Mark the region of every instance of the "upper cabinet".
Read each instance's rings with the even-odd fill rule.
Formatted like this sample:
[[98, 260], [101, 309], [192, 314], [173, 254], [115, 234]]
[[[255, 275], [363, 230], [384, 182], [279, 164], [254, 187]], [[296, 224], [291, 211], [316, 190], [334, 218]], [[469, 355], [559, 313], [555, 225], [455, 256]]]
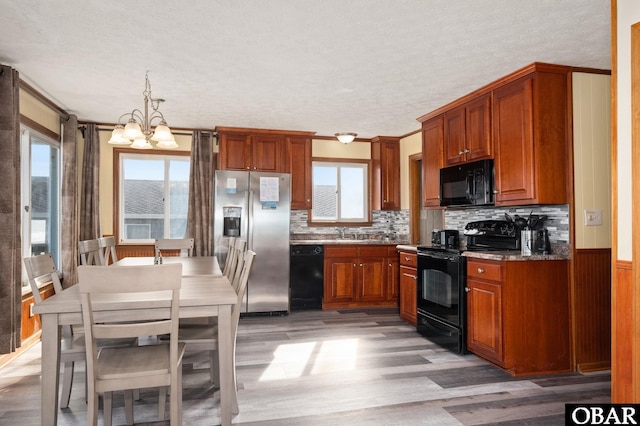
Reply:
[[374, 137], [371, 143], [372, 173], [373, 178], [372, 199], [372, 209], [381, 210], [400, 210], [400, 164], [399, 137]]
[[565, 67], [540, 67], [494, 90], [493, 109], [493, 119], [495, 155], [495, 205], [552, 204], [564, 204], [569, 202], [569, 177], [571, 160], [569, 156], [569, 137], [570, 129], [569, 106], [569, 69]]
[[285, 163], [285, 138], [282, 134], [262, 133], [256, 129], [249, 129], [217, 127], [220, 143], [218, 168], [224, 170], [234, 170], [276, 172], [286, 172]]
[[311, 162], [311, 148], [313, 132], [274, 130], [225, 127], [217, 127], [220, 144], [218, 158], [218, 168], [224, 170], [234, 170], [287, 173], [291, 173], [291, 209], [310, 209], [312, 201]]
[[422, 127], [422, 203], [423, 207], [440, 207], [439, 192], [439, 183], [440, 175], [439, 171], [442, 166], [442, 149], [444, 137], [443, 115], [439, 115], [423, 122]]
[[286, 137], [286, 146], [287, 166], [288, 170], [291, 174], [291, 208], [294, 209], [304, 210], [311, 209], [312, 205], [312, 143], [311, 136]]
[[482, 95], [462, 105], [444, 113], [444, 146], [445, 166], [450, 166], [458, 164], [492, 157], [491, 124], [491, 92]]
[[[419, 118], [422, 123], [423, 147], [423, 207], [439, 207], [439, 168], [492, 157], [495, 165], [495, 205], [502, 206], [537, 204], [565, 204], [569, 202], [570, 190], [570, 138], [571, 132], [569, 79], [572, 67], [539, 63], [534, 63]], [[436, 163], [438, 156], [437, 145], [441, 150], [441, 164]]]

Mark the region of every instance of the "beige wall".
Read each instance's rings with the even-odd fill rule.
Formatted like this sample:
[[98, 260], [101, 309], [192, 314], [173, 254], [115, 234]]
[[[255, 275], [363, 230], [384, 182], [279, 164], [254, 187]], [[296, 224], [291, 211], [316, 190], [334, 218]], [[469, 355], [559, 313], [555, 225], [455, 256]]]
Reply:
[[640, 3], [636, 0], [617, 0], [617, 91], [616, 95], [617, 103], [617, 182], [613, 182], [617, 187], [617, 251], [619, 260], [632, 260], [632, 239], [633, 235], [631, 231], [632, 219], [632, 167], [640, 167], [640, 165], [632, 165], [631, 112], [631, 26], [640, 21]]
[[348, 144], [344, 144], [336, 140], [321, 140], [312, 140], [312, 157], [327, 158], [338, 158], [361, 159], [371, 160], [371, 144], [368, 142], [353, 142]]
[[[574, 178], [575, 200], [575, 248], [611, 248], [611, 113], [610, 109], [611, 99], [611, 78], [607, 75], [579, 73], [573, 73]], [[602, 226], [586, 226], [584, 210], [598, 210], [602, 212]]]
[[400, 172], [401, 204], [401, 209], [407, 210], [410, 208], [409, 179], [409, 156], [422, 152], [422, 132], [417, 132], [400, 140]]
[[20, 114], [25, 116], [58, 135], [61, 133], [60, 118], [59, 113], [53, 110], [22, 89], [19, 89], [19, 96]]

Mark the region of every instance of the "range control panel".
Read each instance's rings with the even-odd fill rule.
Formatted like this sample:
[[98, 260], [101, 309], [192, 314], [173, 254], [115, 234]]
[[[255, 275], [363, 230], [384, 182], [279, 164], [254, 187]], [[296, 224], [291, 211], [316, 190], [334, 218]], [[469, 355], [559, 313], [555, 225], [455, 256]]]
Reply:
[[518, 238], [518, 230], [515, 223], [504, 220], [485, 220], [481, 221], [470, 222], [466, 224], [463, 234], [467, 236], [486, 236], [501, 237]]

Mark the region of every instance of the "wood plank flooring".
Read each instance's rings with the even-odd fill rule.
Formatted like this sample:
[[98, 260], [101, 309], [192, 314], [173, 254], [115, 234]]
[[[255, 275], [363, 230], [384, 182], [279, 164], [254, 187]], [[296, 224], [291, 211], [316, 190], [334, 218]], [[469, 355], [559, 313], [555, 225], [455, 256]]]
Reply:
[[[253, 316], [241, 318], [236, 353], [240, 412], [233, 420], [234, 424], [251, 425], [469, 425], [483, 424], [504, 425], [564, 425], [564, 403], [610, 403], [610, 373], [568, 374], [515, 378], [473, 355], [460, 356], [446, 351], [417, 334], [413, 328], [400, 319], [395, 308], [377, 308], [368, 310], [296, 311], [287, 316]], [[38, 344], [0, 370], [0, 424], [40, 425], [40, 348]], [[183, 425], [219, 425], [218, 394], [210, 383], [207, 355], [189, 352], [184, 365]], [[59, 410], [58, 425], [86, 425], [86, 405], [84, 401], [84, 364], [76, 368], [70, 408]], [[141, 400], [135, 403], [135, 424], [168, 425], [168, 421], [157, 422], [157, 390], [141, 390]], [[122, 395], [114, 395], [114, 425], [124, 424]]]

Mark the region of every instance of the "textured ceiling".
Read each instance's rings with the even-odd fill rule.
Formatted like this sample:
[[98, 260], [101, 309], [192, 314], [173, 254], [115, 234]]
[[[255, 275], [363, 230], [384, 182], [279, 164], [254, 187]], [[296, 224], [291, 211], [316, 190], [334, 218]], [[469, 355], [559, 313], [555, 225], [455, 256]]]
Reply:
[[143, 106], [144, 75], [148, 70], [154, 97], [167, 99], [161, 109], [170, 126], [181, 128], [208, 128], [228, 126], [313, 131], [324, 137], [343, 131], [357, 132], [359, 137], [402, 136], [420, 128], [416, 118], [512, 71], [536, 61], [610, 70], [610, 0], [202, 0], [182, 2], [163, 0], [114, 1], [94, 0], [0, 0], [0, 63], [17, 68], [22, 79], [79, 119], [114, 124], [122, 114]]

